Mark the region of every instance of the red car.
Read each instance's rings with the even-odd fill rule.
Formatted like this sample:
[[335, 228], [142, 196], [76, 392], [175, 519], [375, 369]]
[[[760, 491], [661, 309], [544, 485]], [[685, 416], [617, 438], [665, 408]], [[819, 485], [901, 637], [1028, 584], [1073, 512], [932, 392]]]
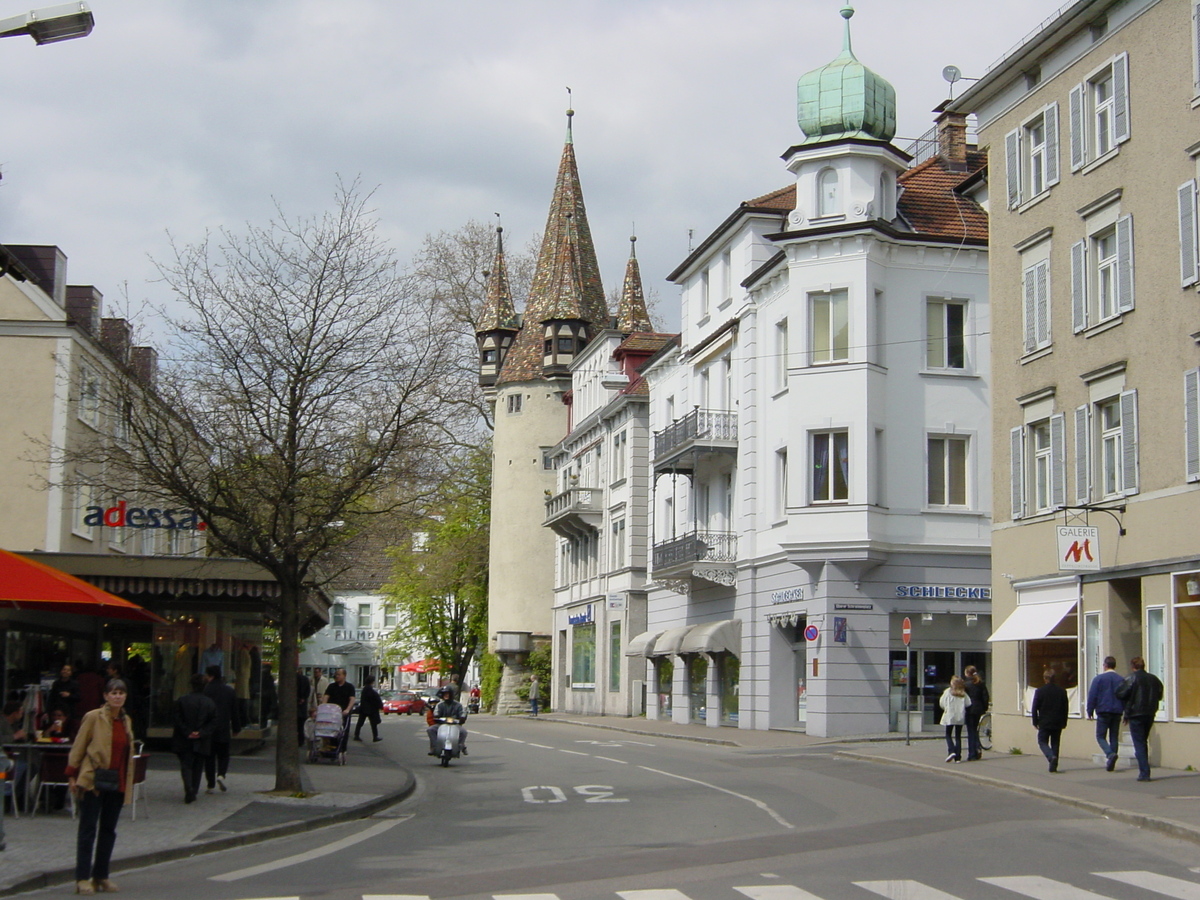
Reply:
[[426, 703], [420, 696], [415, 693], [407, 691], [396, 691], [392, 692], [384, 692], [383, 697], [383, 714], [423, 714], [426, 708]]

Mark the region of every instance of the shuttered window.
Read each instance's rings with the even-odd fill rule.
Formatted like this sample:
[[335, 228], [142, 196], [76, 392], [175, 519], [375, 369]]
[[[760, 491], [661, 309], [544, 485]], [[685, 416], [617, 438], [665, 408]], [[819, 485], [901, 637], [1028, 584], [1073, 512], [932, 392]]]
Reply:
[[1200, 240], [1198, 236], [1197, 193], [1197, 181], [1193, 179], [1178, 187], [1178, 203], [1180, 247], [1181, 286], [1186, 287], [1196, 284], [1200, 277]]
[[1122, 469], [1123, 493], [1127, 496], [1137, 494], [1139, 490], [1138, 423], [1137, 390], [1122, 392], [1120, 398], [1122, 439]]
[[1023, 287], [1025, 316], [1024, 328], [1025, 338], [1025, 353], [1031, 353], [1050, 344], [1050, 284], [1049, 259], [1039, 261], [1025, 270]]
[[1011, 209], [1040, 195], [1059, 182], [1059, 123], [1058, 104], [1054, 103], [1045, 107], [1005, 136], [1006, 182], [1008, 205]]
[[1075, 503], [1085, 505], [1091, 501], [1091, 451], [1090, 408], [1086, 404], [1075, 409]]
[[1185, 371], [1184, 383], [1185, 405], [1185, 458], [1186, 480], [1190, 482], [1200, 481], [1200, 368]]
[[1123, 53], [1095, 72], [1084, 82], [1070, 89], [1068, 110], [1070, 134], [1071, 169], [1075, 171], [1115, 150], [1131, 137], [1131, 119], [1129, 83], [1129, 57]]

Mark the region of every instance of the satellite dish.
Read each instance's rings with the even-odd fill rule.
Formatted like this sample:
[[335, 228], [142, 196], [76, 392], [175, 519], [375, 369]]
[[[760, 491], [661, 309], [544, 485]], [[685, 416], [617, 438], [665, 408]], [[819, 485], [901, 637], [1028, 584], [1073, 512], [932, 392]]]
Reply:
[[942, 76], [944, 80], [951, 84], [953, 84], [962, 79], [962, 72], [957, 66], [949, 65], [942, 69]]

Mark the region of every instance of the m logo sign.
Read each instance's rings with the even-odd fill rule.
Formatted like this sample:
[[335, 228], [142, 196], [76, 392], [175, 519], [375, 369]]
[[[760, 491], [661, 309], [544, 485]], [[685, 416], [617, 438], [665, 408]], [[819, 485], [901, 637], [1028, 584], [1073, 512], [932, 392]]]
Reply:
[[1099, 528], [1088, 526], [1056, 526], [1057, 539], [1058, 569], [1069, 571], [1097, 571], [1101, 568], [1099, 546]]

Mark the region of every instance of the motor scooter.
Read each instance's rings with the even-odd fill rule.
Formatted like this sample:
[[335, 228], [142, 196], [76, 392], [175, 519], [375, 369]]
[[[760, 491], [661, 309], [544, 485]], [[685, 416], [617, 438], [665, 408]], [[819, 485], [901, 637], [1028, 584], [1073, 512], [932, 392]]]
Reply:
[[437, 738], [437, 745], [440, 749], [439, 758], [442, 767], [448, 767], [451, 759], [457, 759], [460, 755], [461, 720], [454, 717], [437, 717], [434, 722], [438, 725]]

